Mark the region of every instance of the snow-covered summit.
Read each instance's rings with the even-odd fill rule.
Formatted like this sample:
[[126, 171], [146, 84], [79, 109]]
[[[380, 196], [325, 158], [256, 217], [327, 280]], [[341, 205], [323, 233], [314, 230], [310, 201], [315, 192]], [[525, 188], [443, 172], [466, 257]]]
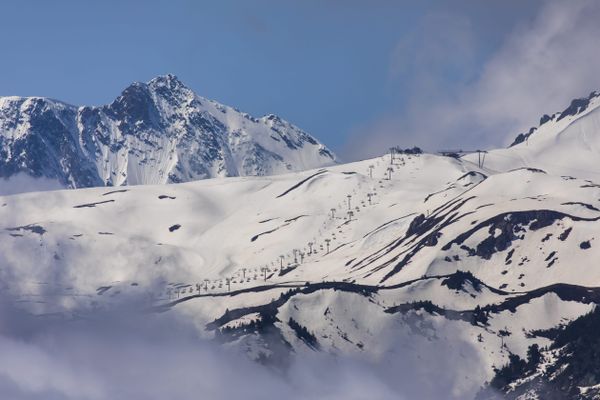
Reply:
[[[524, 167], [538, 168], [550, 173], [596, 180], [600, 179], [600, 173], [597, 168], [600, 157], [600, 104], [600, 93], [594, 91], [587, 97], [573, 100], [565, 110], [549, 115], [544, 115], [540, 120], [539, 126], [531, 128], [527, 133], [522, 133], [517, 136], [509, 148], [490, 150], [486, 156], [484, 166], [493, 171], [508, 171], [515, 168]], [[478, 155], [471, 155], [464, 158], [476, 162]]]
[[269, 115], [258, 119], [235, 109], [197, 95], [175, 76], [170, 74], [155, 78], [147, 83], [134, 83], [125, 89], [111, 104], [98, 107], [76, 107], [51, 99], [36, 97], [27, 98], [15, 97], [0, 98], [0, 176], [5, 178], [20, 173], [57, 180], [66, 187], [110, 186], [182, 182], [214, 177], [280, 174], [329, 165], [335, 163], [335, 155], [306, 132], [274, 115]]

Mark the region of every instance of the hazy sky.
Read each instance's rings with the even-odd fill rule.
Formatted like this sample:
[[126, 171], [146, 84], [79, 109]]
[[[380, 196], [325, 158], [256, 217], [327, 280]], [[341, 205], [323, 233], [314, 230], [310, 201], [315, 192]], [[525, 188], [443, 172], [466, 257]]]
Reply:
[[504, 144], [508, 138], [535, 123], [541, 114], [564, 108], [573, 97], [582, 96], [600, 87], [600, 59], [593, 40], [579, 40], [600, 33], [598, 3], [585, 1], [555, 2], [542, 0], [454, 1], [317, 0], [287, 1], [249, 0], [193, 1], [189, 0], [145, 1], [19, 0], [0, 4], [0, 35], [2, 39], [0, 71], [0, 95], [46, 96], [77, 104], [97, 105], [112, 101], [131, 81], [146, 81], [159, 74], [173, 73], [198, 93], [258, 116], [275, 112], [316, 136], [347, 160], [383, 152], [391, 143], [406, 147], [415, 144], [431, 149]]

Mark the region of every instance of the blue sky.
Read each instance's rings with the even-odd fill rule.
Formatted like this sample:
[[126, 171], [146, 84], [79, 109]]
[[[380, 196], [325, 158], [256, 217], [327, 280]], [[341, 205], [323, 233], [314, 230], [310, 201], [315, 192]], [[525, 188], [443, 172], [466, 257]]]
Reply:
[[[531, 36], [550, 8], [561, 6], [549, 1], [385, 1], [322, 0], [284, 1], [198, 1], [180, 0], [158, 1], [47, 1], [19, 0], [0, 4], [0, 36], [2, 40], [0, 71], [0, 95], [47, 96], [75, 104], [97, 105], [110, 102], [132, 81], [146, 81], [159, 74], [173, 73], [199, 94], [259, 116], [268, 113], [278, 114], [313, 134], [347, 159], [358, 158], [382, 151], [390, 144], [410, 145], [417, 144], [430, 148], [502, 142], [499, 132], [483, 130], [476, 138], [454, 135], [465, 127], [433, 126], [423, 110], [445, 108], [445, 113], [454, 115], [451, 108], [478, 86], [485, 86], [485, 74], [503, 53], [511, 59], [510, 46], [516, 35]], [[576, 93], [583, 95], [594, 89], [595, 82], [581, 82], [569, 92], [550, 100], [545, 93], [535, 94], [553, 107], [562, 104]], [[528, 110], [517, 123], [535, 122], [538, 110]], [[363, 151], [365, 136], [371, 141], [371, 149]], [[473, 122], [465, 115], [460, 126]], [[465, 104], [462, 112], [474, 106]]]

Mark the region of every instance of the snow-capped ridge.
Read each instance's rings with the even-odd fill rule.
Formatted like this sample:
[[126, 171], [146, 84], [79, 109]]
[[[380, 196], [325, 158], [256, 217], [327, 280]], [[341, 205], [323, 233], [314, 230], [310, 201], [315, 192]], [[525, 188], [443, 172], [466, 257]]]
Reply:
[[586, 111], [591, 104], [596, 108], [599, 104], [595, 104], [594, 100], [600, 97], [600, 93], [597, 91], [593, 91], [586, 97], [573, 99], [567, 108], [560, 112], [556, 112], [552, 115], [544, 114], [540, 119], [538, 127], [531, 127], [527, 133], [520, 133], [508, 147], [512, 147], [528, 140], [540, 127], [549, 122], [558, 122], [565, 118], [570, 116], [574, 117]]
[[0, 98], [0, 177], [6, 178], [19, 173], [58, 180], [66, 187], [110, 186], [180, 182], [215, 177], [279, 174], [330, 165], [336, 162], [334, 154], [306, 132], [272, 114], [259, 119], [214, 101], [198, 96], [174, 75], [166, 74], [155, 78], [146, 83], [135, 82], [128, 86], [109, 104], [101, 106], [87, 106], [77, 107], [45, 98]]

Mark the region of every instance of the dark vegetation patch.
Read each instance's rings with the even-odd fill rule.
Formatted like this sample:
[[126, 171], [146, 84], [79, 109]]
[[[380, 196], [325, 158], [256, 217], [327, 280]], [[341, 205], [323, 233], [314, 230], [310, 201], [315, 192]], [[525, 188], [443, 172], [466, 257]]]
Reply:
[[[250, 321], [250, 322], [233, 327], [229, 326], [215, 329], [215, 339], [220, 342], [225, 343], [230, 342], [244, 336], [253, 334], [260, 335], [263, 339], [268, 341], [269, 354], [260, 353], [257, 361], [261, 364], [274, 366], [277, 368], [284, 368], [290, 364], [289, 355], [292, 347], [285, 339], [282, 333], [274, 323], [281, 322], [273, 313], [264, 312], [260, 314], [259, 319]], [[230, 311], [226, 310], [225, 315], [229, 315]]]
[[588, 240], [580, 243], [579, 247], [584, 250], [587, 249], [591, 248], [591, 245], [589, 240]]
[[181, 225], [179, 224], [175, 224], [173, 225], [168, 228], [170, 232], [173, 232], [181, 228]]
[[486, 325], [489, 317], [487, 312], [483, 310], [478, 306], [474, 310], [462, 311], [453, 310], [441, 307], [428, 300], [424, 301], [417, 301], [409, 303], [405, 303], [387, 308], [384, 312], [391, 314], [400, 313], [405, 314], [411, 311], [417, 311], [422, 310], [432, 315], [439, 315], [451, 320], [459, 320], [468, 322], [475, 326], [481, 324]]
[[319, 350], [319, 345], [318, 341], [316, 337], [313, 333], [309, 332], [307, 328], [301, 325], [296, 321], [290, 317], [288, 324], [293, 331], [299, 339], [303, 341], [306, 345], [315, 350]]
[[[227, 311], [223, 315], [207, 325], [207, 329], [213, 331], [221, 329], [219, 334], [228, 332], [238, 335], [251, 333], [252, 329], [259, 330], [275, 323], [279, 308], [295, 295], [313, 293], [320, 290], [338, 290], [346, 292], [355, 293], [368, 297], [382, 289], [388, 290], [403, 287], [420, 280], [433, 278], [422, 278], [384, 288], [345, 282], [325, 282], [293, 286], [277, 285], [267, 285], [260, 287], [242, 289], [228, 293], [203, 294], [191, 295], [174, 301], [162, 307], [157, 307], [156, 311], [165, 310], [180, 303], [194, 298], [205, 297], [236, 296], [243, 293], [267, 291], [278, 288], [290, 287], [289, 291], [281, 293], [279, 297], [266, 304], [241, 308]], [[583, 303], [591, 303], [600, 301], [600, 288], [590, 288], [572, 285], [557, 284], [510, 297], [500, 303], [463, 311], [447, 310], [428, 301], [408, 303], [388, 308], [386, 312], [391, 313], [415, 310], [424, 310], [429, 313], [441, 315], [451, 319], [463, 320], [475, 325], [486, 325], [490, 313], [499, 313], [507, 310], [515, 313], [517, 307], [528, 303], [533, 299], [541, 297], [549, 293], [555, 293], [562, 301], [577, 301]], [[249, 329], [247, 325], [241, 328], [220, 328], [232, 321], [257, 312], [261, 317], [260, 328], [255, 325]], [[475, 280], [477, 279], [461, 272], [457, 275]], [[459, 282], [459, 278], [453, 278], [450, 282]], [[504, 296], [506, 292], [496, 291]]]
[[159, 195], [158, 198], [159, 199], [176, 199], [176, 197], [174, 196], [163, 195]]
[[[229, 310], [223, 315], [207, 325], [206, 328], [210, 331], [216, 330], [227, 323], [253, 313], [258, 313], [265, 321], [275, 321], [278, 309], [286, 303], [292, 297], [299, 294], [310, 294], [322, 290], [338, 290], [344, 292], [356, 293], [366, 297], [378, 291], [376, 287], [345, 282], [320, 282], [298, 287], [291, 288], [286, 292], [281, 293], [279, 298], [273, 300], [269, 303], [262, 305], [252, 306]], [[283, 286], [279, 285], [266, 285], [262, 287], [245, 289], [223, 294], [232, 296], [243, 293], [254, 292], [260, 292], [272, 289]], [[194, 298], [211, 296], [210, 295], [194, 295], [179, 299], [166, 305], [167, 308], [188, 300]]]
[[[490, 385], [495, 391], [503, 394], [502, 398], [515, 399], [529, 391], [536, 394], [535, 398], [554, 400], [569, 400], [596, 399], [600, 393], [596, 387], [584, 393], [580, 388], [594, 386], [600, 384], [600, 324], [600, 308], [596, 307], [593, 311], [569, 323], [565, 327], [545, 332], [539, 332], [540, 336], [549, 338], [554, 341], [549, 348], [555, 354], [551, 365], [545, 366], [545, 372], [539, 373], [541, 365], [549, 361], [543, 349], [540, 355], [539, 348], [529, 348], [527, 360], [522, 360], [516, 356], [511, 356], [507, 365], [497, 370], [495, 375]], [[481, 393], [477, 398], [482, 400], [496, 398], [491, 396], [489, 387]], [[537, 376], [532, 374], [538, 370]]]
[[73, 208], [92, 208], [97, 206], [98, 205], [108, 203], [115, 202], [114, 198], [109, 200], [101, 201], [97, 202], [89, 203], [73, 206]]
[[98, 234], [103, 235], [114, 235], [114, 233], [110, 232], [106, 232], [100, 231], [102, 232], [98, 232]]
[[532, 330], [526, 333], [526, 337], [530, 338], [541, 337], [546, 338], [552, 341], [555, 341], [561, 331], [566, 327], [562, 324], [548, 329], [544, 329]]
[[[495, 375], [489, 384], [489, 387], [480, 392], [476, 397], [476, 400], [491, 399], [499, 399], [492, 391], [501, 390], [506, 387], [509, 383], [521, 377], [532, 374], [536, 369], [537, 365], [541, 359], [541, 355], [539, 347], [536, 343], [529, 347], [527, 354], [527, 360], [523, 360], [516, 354], [509, 354], [509, 363], [501, 368], [495, 369]], [[556, 397], [550, 398], [546, 397], [541, 397], [545, 399], [560, 399]]]

